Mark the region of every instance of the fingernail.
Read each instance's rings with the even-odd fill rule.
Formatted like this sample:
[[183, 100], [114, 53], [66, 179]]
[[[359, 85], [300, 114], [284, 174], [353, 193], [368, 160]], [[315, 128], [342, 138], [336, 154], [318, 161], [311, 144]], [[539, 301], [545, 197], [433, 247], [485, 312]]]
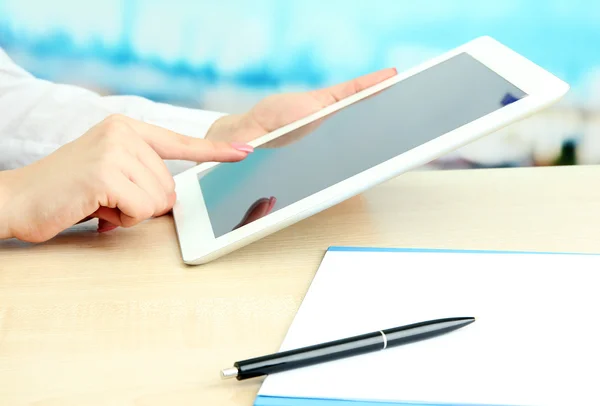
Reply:
[[98, 233], [102, 233], [107, 232], [113, 230], [117, 228], [117, 226], [113, 225], [109, 226], [108, 226], [101, 228], [97, 229]]
[[254, 148], [251, 146], [246, 144], [234, 142], [230, 145], [234, 148], [239, 151], [250, 153], [254, 151]]

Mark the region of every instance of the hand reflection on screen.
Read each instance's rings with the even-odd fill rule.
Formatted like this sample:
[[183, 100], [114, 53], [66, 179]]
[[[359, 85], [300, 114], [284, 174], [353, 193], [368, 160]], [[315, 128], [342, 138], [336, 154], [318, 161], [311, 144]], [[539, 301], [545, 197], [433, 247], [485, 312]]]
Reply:
[[235, 230], [243, 226], [259, 219], [263, 217], [272, 212], [276, 202], [276, 197], [271, 197], [269, 198], [263, 198], [259, 199], [254, 203], [250, 207], [245, 214], [243, 218], [240, 223], [232, 229]]

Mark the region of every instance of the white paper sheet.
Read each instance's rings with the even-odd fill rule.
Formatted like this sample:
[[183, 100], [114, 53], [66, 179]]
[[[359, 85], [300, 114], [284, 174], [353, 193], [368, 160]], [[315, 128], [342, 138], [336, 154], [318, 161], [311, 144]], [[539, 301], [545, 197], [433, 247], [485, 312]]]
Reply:
[[422, 321], [447, 317], [474, 316], [478, 320], [465, 328], [425, 341], [269, 376], [260, 388], [259, 397], [378, 400], [435, 404], [532, 405], [600, 405], [600, 255], [423, 251], [351, 251], [347, 248], [333, 248], [326, 254], [282, 345], [282, 351], [345, 337]]

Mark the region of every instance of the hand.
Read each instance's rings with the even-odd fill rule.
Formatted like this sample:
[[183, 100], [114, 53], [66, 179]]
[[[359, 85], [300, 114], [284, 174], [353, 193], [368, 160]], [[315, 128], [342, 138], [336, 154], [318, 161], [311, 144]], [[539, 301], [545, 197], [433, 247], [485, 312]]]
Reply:
[[[234, 141], [246, 143], [284, 126], [308, 116], [336, 102], [377, 84], [397, 74], [395, 68], [381, 70], [328, 88], [305, 92], [280, 94], [267, 97], [254, 106], [249, 112], [241, 115], [231, 115], [220, 118], [210, 127], [206, 139], [224, 141]], [[290, 137], [283, 136], [281, 140], [274, 140], [268, 143], [274, 146], [273, 142], [277, 141], [277, 147], [283, 143], [288, 143], [310, 132], [316, 125], [309, 125], [307, 129], [300, 128], [290, 133]]]
[[99, 218], [99, 231], [104, 231], [118, 226], [131, 227], [150, 217], [159, 216], [169, 211], [175, 202], [174, 181], [162, 159], [188, 160], [195, 162], [215, 161], [220, 162], [231, 162], [243, 160], [253, 149], [247, 145], [190, 138], [167, 130], [122, 116], [115, 115], [104, 120], [75, 141], [65, 145], [49, 156], [31, 165], [2, 175], [2, 187], [9, 199], [0, 208], [0, 237], [12, 237], [31, 242], [43, 242], [77, 223], [90, 218]]

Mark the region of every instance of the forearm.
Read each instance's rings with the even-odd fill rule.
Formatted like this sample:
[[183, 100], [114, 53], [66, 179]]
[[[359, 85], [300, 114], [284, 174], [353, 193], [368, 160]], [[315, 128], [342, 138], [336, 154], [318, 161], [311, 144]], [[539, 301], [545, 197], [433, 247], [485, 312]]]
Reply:
[[[111, 114], [121, 114], [186, 135], [199, 138], [204, 137], [210, 126], [223, 114], [168, 105], [133, 96], [112, 96], [104, 97], [80, 88], [57, 84], [39, 83], [23, 88], [21, 95], [17, 92], [5, 97], [4, 103], [0, 94], [0, 106], [11, 104], [13, 109], [0, 108], [11, 115], [10, 121], [18, 125], [0, 127], [0, 169], [13, 169], [30, 164], [50, 154], [61, 146], [74, 140]], [[185, 168], [185, 162], [169, 162], [169, 167], [174, 173]]]
[[[74, 140], [108, 116], [116, 113], [126, 115], [137, 120], [144, 121], [189, 136], [203, 138], [213, 122], [224, 115], [220, 113], [180, 107], [155, 102], [141, 97], [131, 96], [102, 96], [89, 90], [75, 86], [53, 83], [36, 78], [17, 66], [0, 50], [0, 132], [0, 170], [18, 168], [32, 163], [50, 154], [63, 145]], [[174, 173], [194, 163], [168, 162], [169, 167]]]

